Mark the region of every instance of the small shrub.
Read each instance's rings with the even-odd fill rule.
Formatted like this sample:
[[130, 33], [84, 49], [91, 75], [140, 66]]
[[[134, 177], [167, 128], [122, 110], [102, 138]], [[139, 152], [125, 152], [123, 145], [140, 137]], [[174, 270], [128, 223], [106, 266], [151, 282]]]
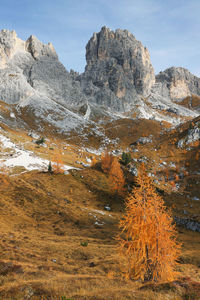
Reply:
[[48, 170], [49, 173], [52, 173], [53, 172], [52, 168], [51, 161], [49, 161]]
[[88, 245], [88, 241], [83, 241], [85, 242], [81, 242], [80, 245], [84, 247], [87, 247]]
[[126, 166], [127, 165], [131, 162], [132, 158], [131, 160], [131, 155], [132, 154], [123, 152], [121, 158], [121, 160], [122, 164]]
[[194, 123], [190, 123], [189, 126], [190, 131], [192, 128], [193, 130], [194, 124]]
[[54, 175], [55, 174], [64, 174], [64, 164], [62, 160], [62, 157], [61, 152], [60, 154], [59, 152], [55, 154], [52, 159], [53, 165], [52, 167]]
[[98, 162], [95, 156], [92, 158], [92, 160], [91, 167], [95, 167], [95, 166], [97, 163]]
[[35, 144], [36, 143], [38, 145], [40, 145], [44, 143], [45, 141], [44, 137], [39, 138], [41, 139], [36, 140]]

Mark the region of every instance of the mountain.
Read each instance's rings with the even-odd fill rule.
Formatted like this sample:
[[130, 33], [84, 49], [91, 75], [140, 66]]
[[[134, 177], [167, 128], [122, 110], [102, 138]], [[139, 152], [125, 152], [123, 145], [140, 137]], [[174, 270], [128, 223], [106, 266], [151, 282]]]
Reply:
[[115, 32], [110, 30], [109, 28], [103, 27], [99, 33], [94, 33], [86, 47], [86, 59], [87, 63], [85, 71], [82, 77], [82, 85], [85, 91], [95, 103], [120, 111], [129, 111], [131, 105], [136, 105], [140, 97], [138, 96], [147, 96], [150, 92], [151, 88], [155, 81], [155, 77], [148, 50], [138, 41], [135, 38], [131, 33], [126, 30], [117, 29]]
[[[85, 94], [89, 97], [88, 101], [107, 108], [114, 112], [128, 113], [129, 116], [135, 115], [140, 118], [153, 119], [160, 121], [166, 121], [170, 123], [178, 124], [188, 117], [196, 117], [198, 112], [179, 105], [174, 101], [174, 93], [180, 94], [180, 90], [179, 77], [172, 74], [171, 79], [174, 84], [174, 88], [170, 87], [170, 91], [165, 77], [160, 75], [155, 76], [148, 51], [129, 31], [118, 29], [112, 32], [109, 28], [103, 27], [99, 33], [94, 33], [86, 47], [86, 56], [87, 64], [84, 72], [81, 76], [81, 84]], [[196, 84], [197, 78], [185, 70], [185, 74], [190, 74], [190, 76], [186, 76], [188, 87], [188, 93], [182, 94], [182, 99], [187, 96], [193, 93], [198, 95], [198, 90], [193, 88]], [[176, 68], [178, 73], [179, 68]]]
[[199, 84], [200, 79], [193, 75], [183, 68], [171, 68], [155, 76], [148, 51], [129, 31], [118, 29], [114, 31], [102, 26], [101, 32], [93, 34], [86, 47], [86, 56], [87, 64], [83, 74], [79, 74], [73, 71], [68, 72], [60, 62], [52, 43], [45, 45], [34, 36], [30, 36], [26, 41], [19, 39], [14, 31], [0, 30], [0, 99], [9, 107], [10, 113], [15, 115], [15, 121], [2, 111], [1, 116], [2, 122], [16, 126], [16, 119], [19, 126], [40, 128], [39, 123], [45, 123], [43, 127], [52, 127], [63, 134], [71, 130], [98, 126], [95, 122], [105, 118], [112, 119], [128, 117], [152, 119], [163, 121], [173, 124], [178, 124], [189, 118], [197, 117], [199, 113], [199, 106], [192, 107], [181, 102], [187, 97], [198, 96], [200, 92]]
[[197, 77], [192, 74], [186, 69], [180, 67], [178, 68], [172, 67], [168, 69], [167, 68], [164, 72], [160, 72], [156, 77], [156, 81], [161, 87], [160, 92], [162, 96], [168, 97], [179, 103], [180, 101], [189, 96], [195, 95], [200, 96], [200, 78]]
[[69, 108], [76, 107], [76, 105], [86, 101], [84, 94], [80, 92], [80, 85], [78, 81], [74, 81], [69, 73], [59, 61], [56, 53], [51, 43], [47, 45], [42, 44], [36, 37], [32, 36], [26, 41], [19, 39], [14, 31], [2, 30], [0, 33], [0, 99], [7, 104], [11, 104], [19, 118], [23, 118], [22, 112], [25, 111], [27, 115], [34, 116], [35, 122], [40, 119], [44, 120], [50, 124], [63, 130], [72, 128], [83, 125], [84, 119], [72, 112]]
[[[199, 79], [184, 68], [169, 68], [155, 76], [148, 51], [129, 31], [117, 29], [115, 32], [103, 26], [99, 33], [94, 33], [86, 47], [86, 56], [87, 64], [82, 75], [72, 71], [68, 72], [60, 62], [52, 43], [45, 45], [32, 35], [25, 42], [18, 38], [14, 31], [0, 30], [0, 223], [1, 231], [0, 254], [0, 299], [79, 299], [84, 300], [127, 299], [200, 299], [199, 247], [200, 243], [200, 158], [200, 108]], [[178, 239], [182, 244], [182, 252], [177, 269], [181, 276], [175, 281], [165, 283], [127, 280], [123, 280], [121, 272], [125, 269], [119, 258], [116, 236], [119, 236], [119, 222], [125, 212], [125, 199], [135, 185], [135, 177], [142, 162], [145, 164], [148, 176], [152, 178], [152, 186], [162, 197], [176, 222]], [[112, 192], [110, 177], [102, 171], [101, 160], [106, 151], [112, 153], [118, 160], [125, 179], [123, 196]], [[127, 165], [123, 159], [126, 154], [129, 161]]]

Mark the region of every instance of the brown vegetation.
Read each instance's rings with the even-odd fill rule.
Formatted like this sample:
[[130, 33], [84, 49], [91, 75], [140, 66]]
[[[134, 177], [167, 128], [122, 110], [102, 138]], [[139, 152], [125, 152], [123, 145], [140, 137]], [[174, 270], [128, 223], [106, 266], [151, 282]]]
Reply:
[[112, 163], [113, 159], [113, 155], [107, 151], [103, 153], [102, 152], [101, 159], [101, 167], [103, 172], [107, 174], [108, 174], [111, 168]]
[[58, 152], [54, 154], [51, 161], [52, 161], [52, 169], [55, 174], [63, 174], [64, 172], [64, 164], [62, 158], [62, 156], [60, 152]]
[[114, 157], [112, 161], [109, 173], [109, 178], [110, 182], [111, 190], [113, 193], [117, 193], [123, 195], [124, 191], [125, 180], [124, 177], [123, 172], [121, 168], [120, 164], [117, 157]]

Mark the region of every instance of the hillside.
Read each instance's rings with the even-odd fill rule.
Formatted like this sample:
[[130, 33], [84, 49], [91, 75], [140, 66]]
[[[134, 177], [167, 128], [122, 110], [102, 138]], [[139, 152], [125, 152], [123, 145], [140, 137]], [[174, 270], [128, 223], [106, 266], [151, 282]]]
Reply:
[[84, 74], [79, 74], [72, 70], [68, 72], [60, 61], [52, 43], [44, 44], [32, 35], [25, 41], [21, 40], [14, 31], [0, 30], [0, 92], [1, 108], [0, 113], [1, 121], [10, 127], [24, 129], [34, 129], [40, 132], [51, 131], [67, 136], [74, 129], [80, 136], [83, 130], [91, 129], [97, 137], [102, 136], [101, 124], [108, 119], [112, 121], [118, 119], [129, 118], [150, 119], [167, 122], [171, 124], [176, 125], [193, 118], [199, 116], [199, 107], [195, 104], [188, 105], [183, 101], [187, 97], [199, 97], [199, 91], [200, 79], [193, 75], [188, 70], [181, 68], [170, 68], [155, 76], [148, 49], [128, 31], [120, 29], [113, 31], [106, 27], [102, 27], [99, 33], [94, 33], [86, 46], [86, 57], [87, 63]]
[[[101, 170], [99, 166], [93, 168], [80, 165], [81, 160], [86, 165], [88, 159], [95, 156], [99, 160], [99, 156], [88, 152], [86, 148], [80, 153], [80, 146], [66, 144], [63, 140], [55, 139], [46, 141], [48, 147], [38, 146], [32, 142], [33, 138], [24, 133], [11, 130], [2, 132], [18, 145], [23, 143], [24, 151], [34, 152], [37, 156], [48, 160], [58, 149], [62, 149], [63, 163], [84, 169], [71, 170], [67, 175], [52, 175], [47, 173], [47, 164], [42, 167], [41, 171], [35, 170], [24, 173], [25, 169], [20, 167], [7, 170], [7, 176], [1, 175], [1, 263], [1, 276], [0, 295], [2, 299], [30, 299], [60, 299], [64, 296], [68, 299], [122, 299], [167, 299], [171, 297], [175, 299], [183, 299], [190, 296], [198, 300], [200, 275], [199, 247], [200, 239], [199, 233], [200, 215], [199, 201], [200, 197], [199, 183], [200, 177], [200, 166], [199, 161], [193, 159], [199, 151], [199, 145], [190, 146], [189, 150], [178, 148], [177, 141], [187, 137], [191, 127], [190, 122], [160, 135], [160, 128], [156, 128], [152, 122], [153, 133], [152, 142], [145, 144], [135, 143], [144, 131], [145, 127], [151, 130], [150, 123], [143, 122], [143, 126], [137, 126], [131, 140], [123, 132], [119, 143], [124, 149], [128, 147], [127, 141], [132, 142], [130, 148], [136, 167], [142, 161], [146, 161], [147, 170], [155, 177], [154, 183], [163, 196], [168, 207], [172, 207], [174, 217], [179, 218], [178, 224], [183, 223], [178, 229], [179, 235], [179, 240], [183, 243], [180, 269], [181, 273], [180, 281], [168, 284], [160, 284], [150, 285], [137, 282], [126, 282], [121, 279], [117, 253], [115, 237], [118, 231], [118, 223], [124, 210], [123, 199], [112, 195], [110, 191], [108, 178]], [[112, 131], [108, 126], [107, 131], [112, 134], [112, 138], [116, 137], [116, 126], [126, 131], [131, 122], [115, 124]], [[128, 184], [132, 185], [134, 181], [134, 176], [124, 170]], [[4, 149], [4, 165], [9, 159], [10, 151], [8, 147]], [[193, 121], [193, 126], [200, 123], [199, 117]], [[105, 210], [106, 206], [111, 207], [110, 211]]]
[[[123, 209], [123, 202], [119, 199], [114, 198], [109, 195], [108, 182], [106, 177], [101, 171], [93, 169], [79, 171], [73, 171], [68, 175], [51, 175], [37, 171], [6, 179], [6, 184], [1, 185], [1, 192], [4, 196], [1, 202], [1, 283], [0, 294], [2, 299], [24, 299], [24, 297], [32, 299], [62, 299], [61, 296], [76, 299], [104, 299], [108, 298], [117, 299], [148, 299], [164, 299], [168, 299], [169, 296], [178, 299], [182, 299], [183, 295], [197, 295], [200, 291], [197, 283], [200, 279], [199, 268], [199, 248], [200, 238], [199, 233], [189, 232], [181, 227], [179, 231], [179, 239], [183, 244], [183, 251], [180, 268], [182, 277], [181, 281], [167, 285], [157, 285], [153, 287], [139, 283], [122, 281], [119, 276], [118, 257], [117, 257], [115, 236], [118, 230], [117, 224]], [[103, 208], [108, 204], [112, 211], [107, 211]], [[174, 203], [179, 203], [174, 196]]]

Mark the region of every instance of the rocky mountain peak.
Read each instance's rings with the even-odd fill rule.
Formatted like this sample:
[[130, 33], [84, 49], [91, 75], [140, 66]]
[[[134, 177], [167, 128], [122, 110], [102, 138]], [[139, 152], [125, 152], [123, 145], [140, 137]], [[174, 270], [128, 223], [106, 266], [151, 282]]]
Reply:
[[[113, 31], [108, 28], [104, 26], [99, 33], [94, 33], [92, 37], [88, 43], [86, 47], [86, 58], [87, 64], [90, 64], [94, 62], [98, 59], [103, 60], [110, 57], [115, 58], [120, 65], [123, 65], [123, 54], [122, 52], [123, 44], [126, 43], [128, 38], [132, 39], [132, 41], [136, 41], [135, 37], [127, 30], [124, 30], [118, 29], [115, 31]], [[115, 49], [114, 46], [119, 46]], [[121, 47], [119, 48], [120, 44], [121, 42]], [[119, 50], [121, 50], [121, 53], [119, 53]]]
[[[137, 98], [137, 95], [143, 95], [145, 96], [149, 94], [151, 88], [155, 81], [155, 77], [148, 50], [127, 30], [118, 29], [113, 31], [106, 27], [102, 27], [101, 32], [93, 34], [86, 47], [86, 58], [87, 64], [84, 75], [84, 83], [87, 82], [87, 92], [88, 90], [88, 83], [90, 83], [90, 94], [102, 104], [106, 102], [105, 98], [110, 94], [114, 104], [118, 103], [120, 108], [120, 103], [130, 103], [134, 102], [134, 97]], [[102, 93], [100, 98], [93, 92], [97, 88], [105, 89], [105, 97]], [[92, 92], [91, 88], [92, 84], [94, 88]], [[120, 99], [124, 100], [119, 102]]]
[[25, 41], [21, 40], [14, 31], [0, 30], [0, 100], [17, 107], [18, 111], [25, 108], [37, 117], [47, 119], [48, 115], [48, 122], [64, 130], [75, 127], [88, 121], [107, 115], [112, 118], [118, 117], [125, 112], [126, 117], [130, 115], [139, 118], [162, 120], [175, 124], [181, 123], [181, 117], [196, 117], [199, 109], [195, 101], [195, 107], [190, 103], [184, 107], [173, 101], [188, 95], [195, 94], [200, 95], [200, 79], [191, 74], [188, 70], [181, 68], [171, 68], [160, 73], [155, 77], [148, 50], [127, 30], [118, 29], [114, 31], [104, 26], [99, 32], [93, 34], [86, 47], [86, 55], [87, 65], [83, 74], [79, 74], [72, 70], [68, 72], [59, 60], [52, 43], [44, 44], [32, 35]]
[[178, 101], [183, 99], [188, 96], [189, 96], [193, 95], [191, 94], [200, 95], [200, 78], [190, 73], [187, 69], [180, 67], [171, 67], [162, 72], [159, 73], [156, 77], [156, 82], [162, 84], [162, 90], [166, 91], [165, 92], [165, 96], [168, 92], [168, 96], [173, 100]]
[[30, 52], [32, 56], [36, 59], [40, 56], [49, 56], [52, 58], [58, 59], [58, 57], [54, 48], [51, 42], [46, 45], [44, 44], [40, 41], [33, 35], [32, 35], [27, 39], [26, 44], [26, 48], [28, 52]]
[[10, 59], [12, 58], [18, 49], [23, 49], [25, 44], [22, 40], [18, 38], [16, 33], [15, 31], [11, 31], [4, 29], [0, 31], [0, 68], [4, 68], [9, 60]]

